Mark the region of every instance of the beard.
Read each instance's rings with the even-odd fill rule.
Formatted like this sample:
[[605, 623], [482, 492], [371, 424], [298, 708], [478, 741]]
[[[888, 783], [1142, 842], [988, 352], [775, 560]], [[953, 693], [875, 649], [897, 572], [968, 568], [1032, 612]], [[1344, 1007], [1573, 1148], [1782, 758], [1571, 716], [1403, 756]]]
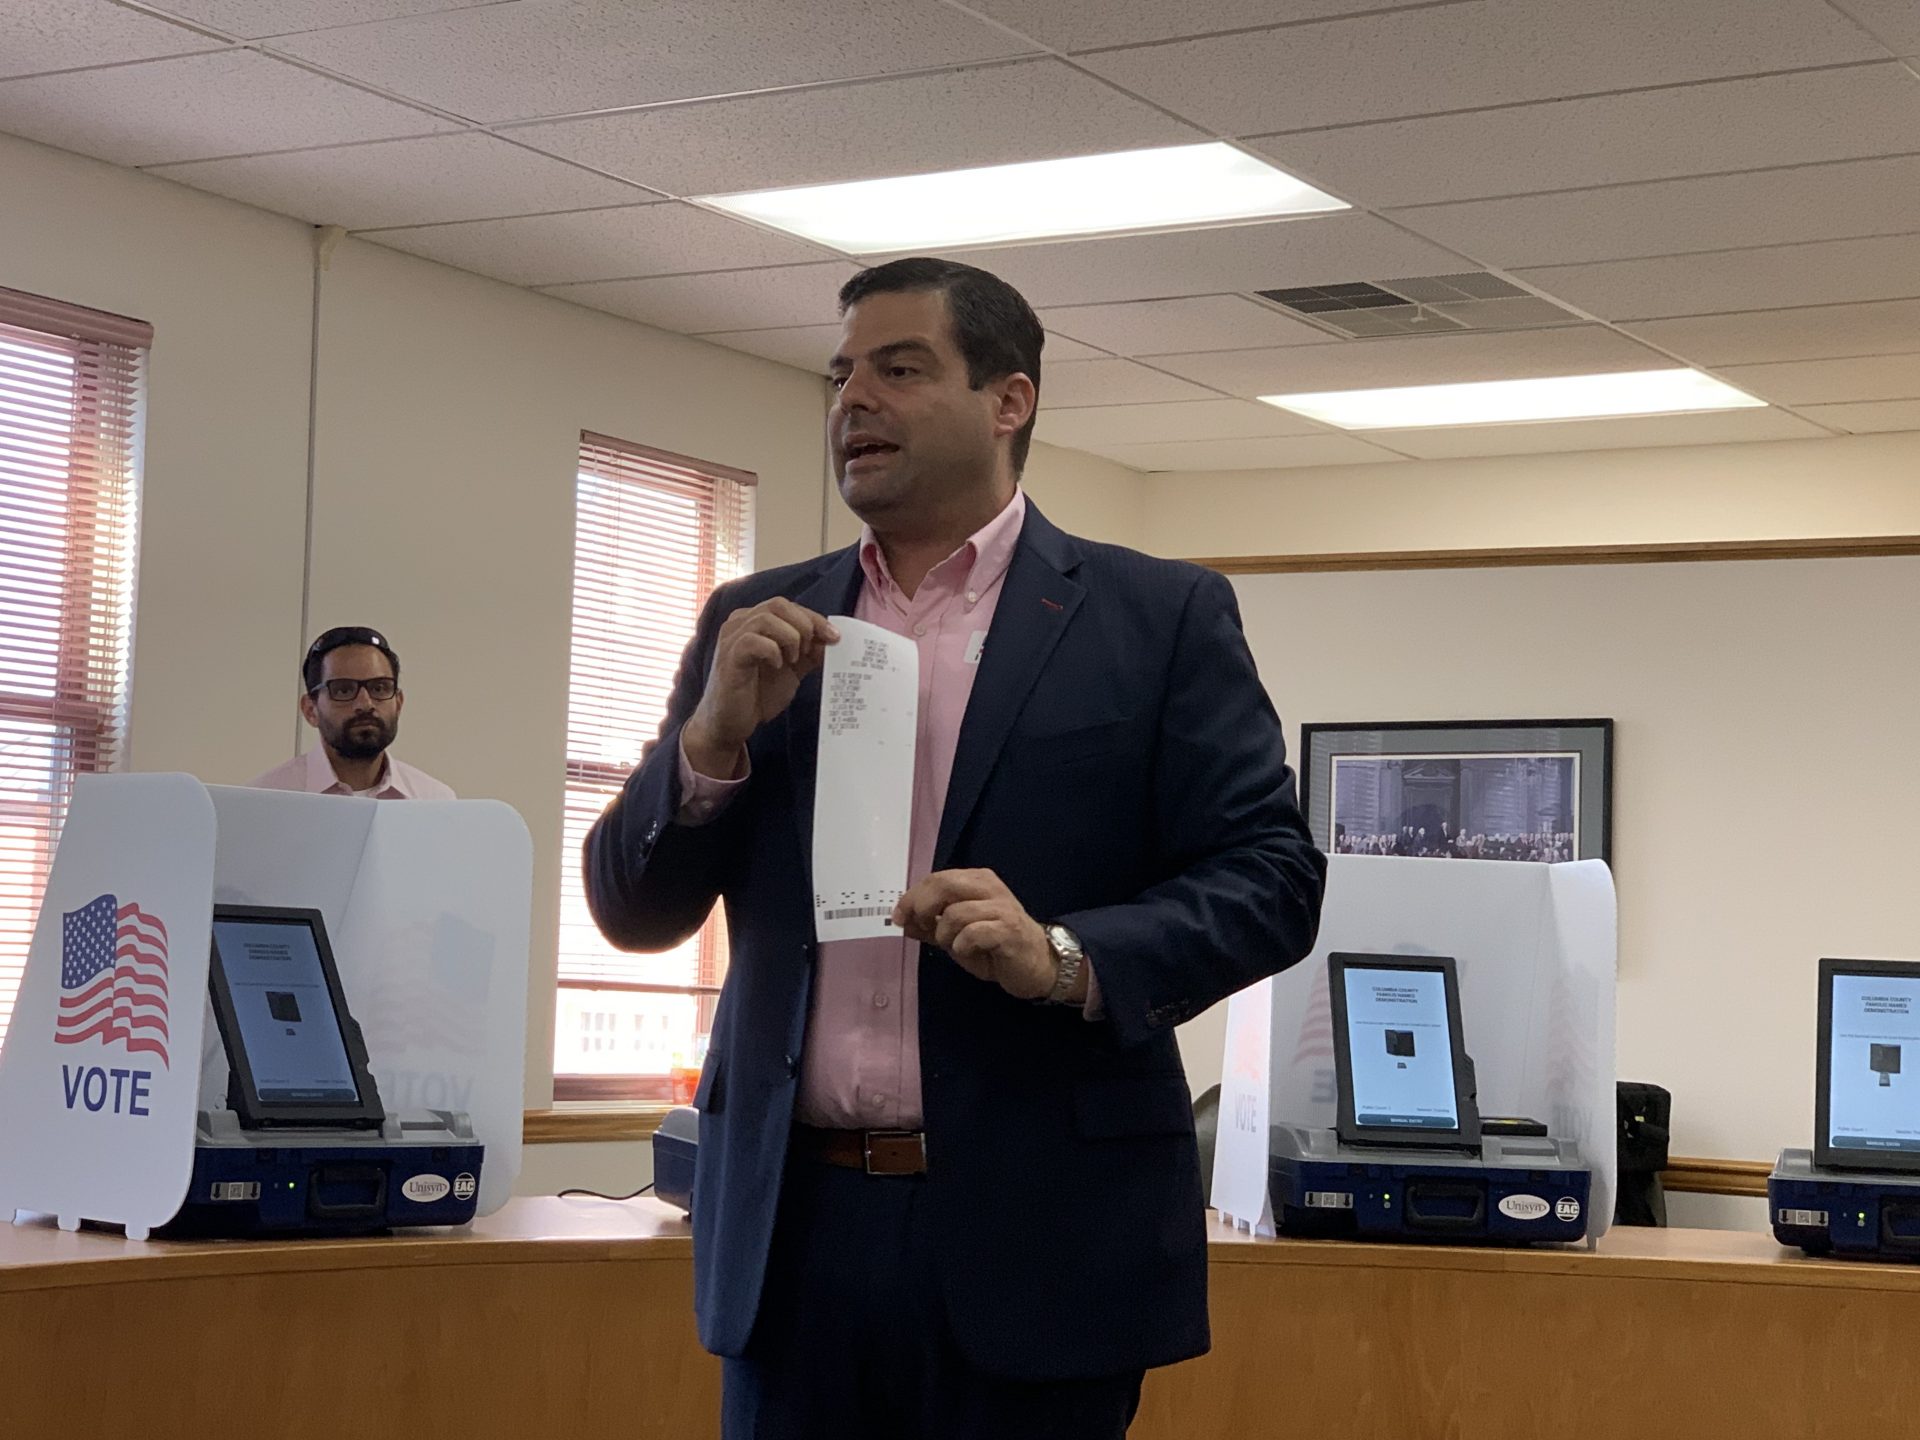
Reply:
[[391, 745], [397, 733], [397, 720], [389, 721], [377, 715], [361, 714], [341, 724], [321, 727], [322, 738], [333, 751], [344, 759], [359, 761], [377, 758]]

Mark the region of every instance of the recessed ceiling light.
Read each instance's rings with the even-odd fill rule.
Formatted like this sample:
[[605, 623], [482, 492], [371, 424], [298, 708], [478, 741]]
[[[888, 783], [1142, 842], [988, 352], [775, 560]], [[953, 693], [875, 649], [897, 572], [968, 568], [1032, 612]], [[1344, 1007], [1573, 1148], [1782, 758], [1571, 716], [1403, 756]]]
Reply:
[[1682, 368], [1645, 371], [1268, 396], [1259, 397], [1266, 403], [1344, 429], [1360, 430], [1542, 422], [1587, 418], [1606, 418], [1764, 407], [1766, 403], [1697, 370]]
[[940, 173], [704, 197], [699, 202], [853, 255], [990, 245], [1054, 237], [1188, 227], [1349, 209], [1348, 205], [1227, 144], [1209, 143], [959, 170]]

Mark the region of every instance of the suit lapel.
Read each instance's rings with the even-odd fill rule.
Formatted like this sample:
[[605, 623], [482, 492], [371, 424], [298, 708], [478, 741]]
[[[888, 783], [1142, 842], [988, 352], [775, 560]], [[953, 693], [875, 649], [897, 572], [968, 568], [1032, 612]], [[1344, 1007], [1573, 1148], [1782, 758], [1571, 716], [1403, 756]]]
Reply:
[[[823, 673], [818, 669], [802, 682], [786, 713], [787, 755], [793, 788], [794, 810], [800, 847], [808, 869], [808, 887], [811, 892], [811, 864], [820, 701]], [[863, 580], [856, 545], [841, 552], [815, 581], [792, 597], [798, 604], [826, 616], [854, 614]]]
[[934, 871], [946, 868], [961, 831], [970, 818], [1014, 722], [1053, 651], [1085, 596], [1084, 588], [1067, 575], [1078, 563], [1071, 541], [1030, 505], [1018, 546], [1008, 570], [960, 730], [933, 860]]

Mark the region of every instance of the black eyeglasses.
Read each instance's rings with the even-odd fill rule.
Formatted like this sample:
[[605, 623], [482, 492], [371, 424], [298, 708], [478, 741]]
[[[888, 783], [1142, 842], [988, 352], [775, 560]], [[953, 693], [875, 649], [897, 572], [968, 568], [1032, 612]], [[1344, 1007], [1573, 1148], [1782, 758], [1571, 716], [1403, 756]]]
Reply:
[[317, 694], [324, 690], [329, 699], [337, 703], [347, 703], [353, 701], [363, 687], [371, 701], [380, 702], [392, 699], [398, 692], [398, 681], [391, 677], [378, 677], [364, 680], [345, 678], [330, 679], [315, 687], [309, 694]]

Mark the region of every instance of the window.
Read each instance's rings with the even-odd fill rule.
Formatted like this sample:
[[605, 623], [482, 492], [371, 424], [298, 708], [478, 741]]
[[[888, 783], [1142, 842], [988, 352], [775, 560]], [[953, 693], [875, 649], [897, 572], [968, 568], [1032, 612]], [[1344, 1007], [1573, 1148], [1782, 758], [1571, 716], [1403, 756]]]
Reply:
[[673, 1098], [674, 1071], [691, 1071], [703, 1056], [726, 963], [725, 936], [718, 910], [699, 934], [670, 953], [639, 955], [618, 952], [601, 937], [587, 909], [579, 859], [586, 835], [659, 731], [681, 656], [712, 588], [747, 572], [751, 565], [753, 476], [595, 435], [584, 435], [577, 474], [574, 598], [569, 700], [556, 1029], [555, 1099], [663, 1103]]
[[143, 371], [152, 330], [140, 323], [0, 288], [0, 1039], [11, 1016], [53, 850], [77, 774], [113, 769], [124, 757], [131, 642]]

